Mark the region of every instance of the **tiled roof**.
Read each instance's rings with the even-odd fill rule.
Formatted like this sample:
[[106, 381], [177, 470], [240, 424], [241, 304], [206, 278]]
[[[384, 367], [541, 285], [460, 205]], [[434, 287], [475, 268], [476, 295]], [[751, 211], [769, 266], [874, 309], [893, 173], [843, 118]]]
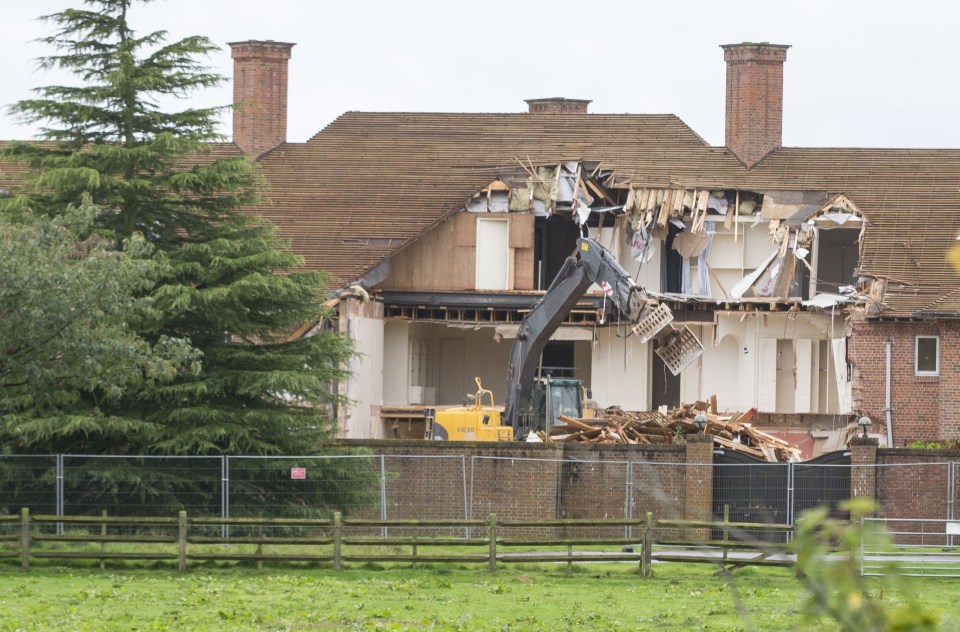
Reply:
[[888, 315], [909, 315], [931, 309], [960, 284], [944, 255], [960, 229], [960, 150], [782, 148], [748, 171], [725, 148], [711, 147], [673, 115], [458, 114], [364, 113], [348, 112], [304, 144], [282, 145], [261, 162], [270, 185], [269, 202], [257, 210], [275, 222], [311, 268], [327, 270], [343, 283], [355, 280], [402, 244], [413, 239], [462, 204], [501, 170], [516, 168], [518, 159], [543, 164], [573, 160], [598, 160], [638, 186], [663, 187], [670, 186], [732, 188], [751, 190], [807, 190], [846, 194], [868, 218], [861, 270], [866, 275], [890, 278], [885, 301]]
[[[500, 172], [517, 168], [517, 158], [537, 165], [579, 160], [598, 161], [638, 187], [737, 188], [748, 190], [807, 190], [846, 194], [868, 220], [861, 263], [863, 274], [889, 279], [885, 299], [886, 315], [907, 316], [923, 312], [960, 312], [960, 279], [945, 258], [960, 228], [960, 150], [919, 150], [827, 148], [781, 148], [749, 171], [724, 148], [709, 146], [674, 115], [346, 113], [306, 142], [285, 144], [261, 159], [261, 169], [269, 184], [265, 202], [254, 209], [275, 223], [310, 268], [329, 271], [340, 284], [350, 283], [455, 210]], [[230, 144], [215, 146], [217, 156], [237, 155]]]
[[[285, 144], [262, 160], [262, 169], [269, 182], [269, 203], [256, 209], [277, 224], [311, 268], [326, 270], [345, 283], [356, 279], [403, 243], [413, 239], [461, 205], [500, 171], [518, 168], [517, 158], [543, 164], [569, 160], [618, 158], [640, 166], [647, 177], [669, 184], [675, 165], [709, 148], [681, 121], [673, 115], [590, 115], [350, 113], [345, 114], [304, 144]], [[721, 150], [718, 158], [732, 167], [738, 163]]]

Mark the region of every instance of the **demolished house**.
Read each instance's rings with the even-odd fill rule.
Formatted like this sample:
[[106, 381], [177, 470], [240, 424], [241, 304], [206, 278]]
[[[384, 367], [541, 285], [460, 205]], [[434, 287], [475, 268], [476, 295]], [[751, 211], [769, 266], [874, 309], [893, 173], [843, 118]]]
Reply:
[[[502, 403], [511, 344], [522, 319], [569, 256], [582, 229], [602, 241], [643, 288], [672, 308], [676, 322], [687, 325], [706, 347], [701, 358], [674, 377], [652, 348], [602, 316], [605, 294], [596, 286], [570, 313], [543, 353], [543, 370], [577, 376], [590, 386], [596, 406], [638, 411], [668, 408], [716, 393], [727, 411], [759, 410], [753, 425], [766, 428], [840, 429], [863, 413], [882, 431], [886, 408], [893, 408], [893, 442], [942, 432], [937, 425], [912, 431], [914, 404], [906, 400], [890, 407], [874, 395], [882, 373], [883, 334], [869, 333], [920, 326], [937, 330], [947, 322], [923, 314], [934, 307], [955, 318], [957, 305], [944, 303], [944, 288], [957, 286], [943, 256], [958, 229], [956, 172], [960, 151], [781, 148], [782, 76], [787, 47], [747, 43], [723, 47], [728, 70], [726, 146], [711, 147], [675, 115], [590, 115], [587, 100], [537, 99], [521, 114], [346, 113], [304, 144], [281, 142], [260, 158], [271, 202], [254, 210], [273, 220], [311, 267], [328, 271], [338, 280], [340, 328], [355, 338], [362, 355], [355, 360], [353, 379], [341, 386], [354, 403], [341, 414], [344, 437], [400, 437], [412, 417], [380, 415], [430, 405], [460, 404], [478, 376]], [[912, 334], [906, 334], [896, 352], [912, 356]]]
[[234, 43], [235, 101], [254, 105], [234, 113], [235, 147], [259, 162], [267, 187], [264, 203], [250, 210], [271, 220], [309, 267], [332, 274], [340, 328], [358, 343], [350, 379], [339, 386], [352, 403], [339, 413], [343, 438], [417, 436], [418, 410], [427, 405], [460, 404], [477, 377], [503, 403], [510, 348], [523, 318], [547, 288], [583, 231], [600, 240], [648, 293], [671, 308], [676, 322], [687, 326], [706, 347], [701, 357], [674, 376], [653, 351], [615, 319], [604, 318], [605, 292], [595, 286], [567, 316], [542, 355], [543, 371], [579, 377], [590, 387], [597, 407], [637, 411], [665, 410], [716, 394], [726, 411], [758, 410], [751, 423], [768, 431], [800, 428], [820, 432], [846, 428], [851, 418], [868, 415], [893, 444], [960, 434], [943, 369], [952, 368], [960, 290], [945, 255], [960, 227], [960, 151], [799, 148], [781, 147], [783, 69], [788, 46], [747, 43], [723, 46], [727, 69], [725, 147], [710, 146], [675, 115], [590, 114], [588, 100], [531, 99], [525, 114], [345, 113], [305, 143], [286, 143], [286, 70], [292, 44], [250, 41]]

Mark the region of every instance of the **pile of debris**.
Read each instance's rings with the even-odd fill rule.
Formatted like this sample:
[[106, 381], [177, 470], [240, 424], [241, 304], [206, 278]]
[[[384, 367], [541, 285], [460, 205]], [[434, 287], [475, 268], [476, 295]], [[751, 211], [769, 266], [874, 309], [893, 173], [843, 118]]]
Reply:
[[684, 443], [687, 435], [700, 433], [695, 418], [702, 413], [708, 419], [702, 432], [711, 436], [716, 446], [741, 452], [768, 462], [801, 461], [800, 449], [785, 441], [755, 428], [748, 421], [757, 413], [756, 409], [730, 415], [719, 415], [716, 411], [716, 400], [713, 396], [710, 403], [704, 402], [682, 405], [666, 414], [658, 412], [631, 412], [612, 407], [605, 410], [601, 419], [579, 419], [563, 416], [558, 417], [565, 425], [554, 425], [550, 431], [549, 442], [616, 443], [633, 445], [659, 443]]

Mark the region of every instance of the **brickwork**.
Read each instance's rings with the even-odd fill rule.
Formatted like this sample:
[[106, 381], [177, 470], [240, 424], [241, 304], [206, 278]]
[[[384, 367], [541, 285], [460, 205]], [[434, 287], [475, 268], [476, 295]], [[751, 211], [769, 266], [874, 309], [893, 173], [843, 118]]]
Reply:
[[[960, 461], [960, 453], [948, 451], [897, 449], [893, 450], [879, 450], [877, 458], [877, 501], [885, 518], [945, 518], [949, 499], [947, 495], [948, 485], [949, 461]], [[954, 486], [954, 496], [960, 493]]]
[[[570, 462], [562, 467], [560, 504], [561, 518], [642, 518], [648, 510], [659, 518], [682, 518], [684, 491], [684, 447], [680, 445], [618, 446], [605, 446], [600, 450], [594, 449], [601, 446], [569, 444], [564, 447], [564, 458]], [[605, 537], [616, 537], [624, 529], [611, 527], [602, 533]]]
[[752, 167], [772, 151], [782, 145], [783, 68], [788, 46], [759, 43], [742, 43], [722, 46], [726, 63], [726, 147], [748, 168]]
[[[686, 463], [685, 474], [685, 520], [712, 520], [713, 490], [713, 438], [708, 436], [694, 435], [687, 437], [685, 456]], [[710, 534], [709, 530], [703, 529], [688, 530], [687, 536], [696, 539], [709, 539]]]
[[234, 65], [234, 88], [233, 139], [235, 144], [250, 157], [255, 159], [286, 142], [288, 64], [294, 44], [269, 41], [246, 41], [230, 43]]
[[877, 470], [876, 466], [877, 458], [878, 440], [871, 438], [856, 438], [851, 443], [851, 467], [850, 494], [852, 498], [865, 498], [871, 500], [877, 500]]
[[[848, 344], [848, 356], [853, 367], [852, 390], [854, 410], [871, 418], [874, 424], [871, 432], [885, 432], [886, 362], [886, 343], [891, 341], [891, 396], [893, 447], [901, 447], [913, 441], [930, 441], [960, 438], [960, 343], [960, 323], [953, 321], [907, 322], [878, 322], [855, 319]], [[938, 376], [916, 376], [915, 371], [915, 347], [917, 335], [940, 337], [940, 370]]]
[[[682, 518], [684, 513], [686, 459], [682, 445], [639, 446], [505, 443], [434, 442], [379, 440], [344, 440], [341, 445], [370, 448], [375, 454], [384, 454], [387, 473], [387, 518], [441, 517], [464, 518], [464, 468], [466, 473], [468, 515], [483, 519], [491, 512], [505, 519], [606, 518], [640, 517], [652, 510], [657, 517]], [[711, 478], [699, 493], [709, 494]], [[378, 509], [366, 512], [371, 518], [379, 515]], [[634, 461], [632, 474], [625, 464]]]
[[560, 97], [553, 98], [533, 99], [526, 100], [528, 107], [528, 113], [533, 114], [587, 114], [590, 100], [569, 99]]
[[[691, 436], [685, 445], [621, 446], [617, 445], [436, 442], [380, 440], [341, 441], [344, 446], [369, 448], [373, 453], [386, 455], [387, 518], [485, 518], [495, 512], [500, 520], [572, 518], [641, 518], [650, 510], [657, 519], [710, 519], [713, 502], [713, 442]], [[943, 534], [946, 517], [960, 515], [960, 479], [960, 464], [960, 452], [940, 450], [878, 449], [876, 438], [856, 439], [851, 444], [850, 496], [876, 499], [879, 517], [929, 519], [934, 523], [899, 523], [897, 530]], [[681, 533], [677, 530], [664, 531], [660, 537], [707, 537], [708, 530], [696, 529]], [[607, 538], [623, 534], [623, 527], [611, 527], [603, 533]], [[575, 535], [541, 528], [538, 533], [549, 536]], [[363, 513], [365, 517], [379, 518], [378, 506]], [[516, 535], [516, 529], [505, 528], [501, 536]], [[922, 538], [905, 538], [903, 543], [920, 542]], [[821, 468], [825, 475], [834, 475], [833, 468]], [[371, 459], [371, 466], [379, 470], [379, 459]], [[463, 532], [450, 528], [446, 533]]]
[[889, 519], [923, 519], [927, 522], [902, 521], [888, 524], [888, 529], [904, 534], [895, 537], [896, 543], [942, 546], [947, 543], [945, 534], [946, 526], [945, 520], [951, 516], [956, 518], [960, 509], [960, 491], [955, 480], [950, 482], [951, 473], [955, 478], [960, 469], [955, 466], [951, 467], [950, 461], [960, 462], [960, 453], [947, 451], [895, 449], [878, 451], [877, 484], [877, 500], [880, 516]]

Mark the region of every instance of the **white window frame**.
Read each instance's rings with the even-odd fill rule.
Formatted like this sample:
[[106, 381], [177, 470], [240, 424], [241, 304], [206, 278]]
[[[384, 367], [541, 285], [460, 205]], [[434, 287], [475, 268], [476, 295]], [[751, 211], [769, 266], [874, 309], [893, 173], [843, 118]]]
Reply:
[[[939, 376], [939, 362], [940, 348], [939, 341], [940, 337], [937, 335], [917, 335], [915, 338], [914, 367], [916, 376]], [[919, 343], [921, 339], [932, 339], [936, 341], [936, 351], [935, 356], [936, 366], [933, 371], [920, 370], [918, 365], [919, 361]]]

